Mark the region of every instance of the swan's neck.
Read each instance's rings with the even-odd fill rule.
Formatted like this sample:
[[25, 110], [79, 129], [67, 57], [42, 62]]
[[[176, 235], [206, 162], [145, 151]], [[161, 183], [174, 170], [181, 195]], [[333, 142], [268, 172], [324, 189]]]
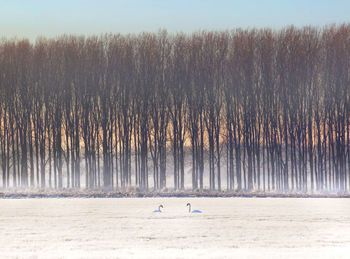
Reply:
[[191, 212], [191, 205], [189, 203], [188, 207], [189, 205], [189, 212]]
[[159, 206], [158, 209], [160, 211], [161, 206]]

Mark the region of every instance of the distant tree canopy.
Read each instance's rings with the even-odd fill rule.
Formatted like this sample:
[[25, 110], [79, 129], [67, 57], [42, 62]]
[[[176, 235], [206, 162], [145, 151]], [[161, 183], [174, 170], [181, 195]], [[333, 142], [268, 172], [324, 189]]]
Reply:
[[[192, 188], [201, 190], [207, 186], [212, 190], [299, 192], [328, 191], [347, 192], [350, 187], [350, 24], [322, 28], [307, 27], [301, 28], [289, 27], [276, 31], [268, 29], [235, 30], [226, 32], [202, 31], [191, 34], [169, 34], [165, 31], [132, 35], [108, 35], [97, 37], [62, 36], [56, 39], [38, 39], [34, 45], [27, 40], [1, 40], [0, 45], [0, 172], [2, 188], [96, 188], [124, 190], [131, 186], [144, 190], [165, 188], [184, 189], [186, 174], [191, 173]], [[170, 175], [173, 182], [166, 182]]]

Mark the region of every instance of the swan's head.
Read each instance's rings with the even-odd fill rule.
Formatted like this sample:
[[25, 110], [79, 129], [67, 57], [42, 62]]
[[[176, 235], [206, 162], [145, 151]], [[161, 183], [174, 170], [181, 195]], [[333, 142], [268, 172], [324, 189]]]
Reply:
[[163, 205], [160, 205], [159, 208], [163, 208]]
[[190, 202], [189, 204], [188, 202], [186, 206], [191, 206]]

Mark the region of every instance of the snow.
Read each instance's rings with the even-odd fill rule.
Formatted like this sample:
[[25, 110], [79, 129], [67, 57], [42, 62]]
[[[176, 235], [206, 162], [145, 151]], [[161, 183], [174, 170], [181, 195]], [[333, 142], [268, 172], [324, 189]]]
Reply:
[[[350, 199], [296, 198], [99, 198], [93, 199], [75, 198], [53, 199], [0, 199], [0, 258], [348, 258], [350, 250]], [[202, 214], [190, 214], [186, 205], [190, 201], [192, 208], [202, 210]], [[161, 203], [164, 207], [161, 213], [152, 213]]]

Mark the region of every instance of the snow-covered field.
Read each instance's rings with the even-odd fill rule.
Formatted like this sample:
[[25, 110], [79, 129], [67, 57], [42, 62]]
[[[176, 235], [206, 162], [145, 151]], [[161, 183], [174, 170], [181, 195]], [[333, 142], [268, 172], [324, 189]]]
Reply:
[[[74, 199], [0, 199], [0, 258], [207, 258], [350, 258], [350, 199], [345, 199], [241, 198], [161, 198], [85, 199], [78, 198]], [[203, 214], [189, 214], [186, 205], [189, 201], [192, 205], [192, 209], [201, 209]], [[164, 206], [163, 213], [151, 213], [160, 203]]]

